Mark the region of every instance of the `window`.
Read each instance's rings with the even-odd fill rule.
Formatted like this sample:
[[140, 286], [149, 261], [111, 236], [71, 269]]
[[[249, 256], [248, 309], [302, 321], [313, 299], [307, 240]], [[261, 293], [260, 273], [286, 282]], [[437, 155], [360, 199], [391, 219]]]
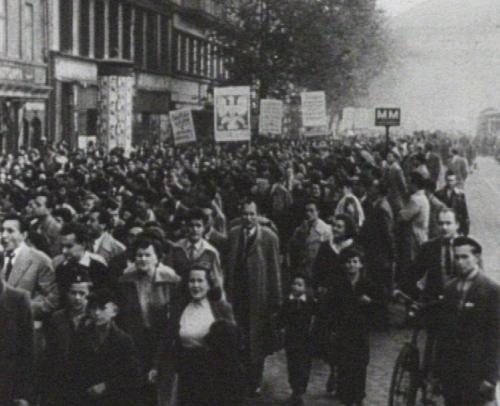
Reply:
[[122, 52], [122, 56], [124, 59], [131, 60], [131, 38], [132, 16], [132, 10], [130, 5], [124, 3], [122, 6], [123, 26], [122, 32], [123, 37], [122, 42], [123, 47]]
[[213, 76], [213, 47], [211, 43], [208, 43], [207, 46], [207, 52], [206, 50], [207, 56], [207, 70], [206, 75], [208, 78], [212, 78]]
[[90, 0], [81, 0], [80, 7], [80, 28], [79, 39], [80, 43], [79, 45], [80, 51], [80, 55], [85, 56], [90, 56]]
[[136, 10], [135, 16], [134, 37], [134, 46], [135, 62], [138, 67], [143, 67], [144, 47], [144, 19], [143, 17], [144, 13], [140, 10]]
[[199, 42], [198, 40], [193, 38], [192, 41], [192, 49], [191, 68], [190, 73], [195, 74], [195, 75], [199, 74], [199, 69], [198, 62], [199, 64], [198, 53]]
[[192, 48], [190, 38], [186, 36], [184, 39], [185, 46], [184, 51], [184, 58], [185, 60], [183, 70], [184, 73], [189, 73], [190, 69], [191, 55], [191, 50]]
[[105, 6], [104, 1], [100, 0], [96, 0], [95, 5], [95, 57], [98, 59], [104, 59], [105, 41]]
[[31, 3], [25, 3], [23, 17], [24, 24], [23, 25], [23, 56], [25, 60], [33, 61], [34, 57], [34, 5]]
[[59, 1], [60, 21], [60, 47], [62, 52], [72, 52], [73, 46], [73, 33], [72, 29], [73, 13], [73, 1]]
[[0, 54], [6, 54], [7, 48], [6, 50], [7, 40], [7, 15], [6, 4], [7, 0], [0, 0]]
[[119, 4], [117, 0], [111, 0], [109, 4], [109, 22], [108, 26], [109, 32], [109, 58], [117, 58], [119, 55]]
[[183, 69], [183, 59], [184, 61], [183, 54], [183, 42], [182, 37], [180, 33], [177, 33], [176, 36], [177, 41], [176, 42], [176, 63], [175, 67], [177, 72], [181, 72]]
[[199, 53], [200, 67], [199, 74], [204, 77], [206, 76], [206, 61], [207, 63], [206, 52], [207, 45], [205, 42], [201, 42], [200, 45], [199, 49]]
[[147, 13], [147, 25], [146, 29], [147, 47], [147, 59], [146, 68], [153, 70], [158, 70], [158, 20], [157, 15], [152, 13]]
[[160, 23], [160, 68], [166, 73], [169, 60], [169, 21], [167, 16], [161, 16]]

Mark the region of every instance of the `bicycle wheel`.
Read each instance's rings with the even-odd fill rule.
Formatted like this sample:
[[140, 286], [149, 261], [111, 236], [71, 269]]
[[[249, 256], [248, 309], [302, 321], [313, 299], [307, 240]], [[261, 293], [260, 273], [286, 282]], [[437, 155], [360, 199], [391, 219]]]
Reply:
[[407, 342], [402, 348], [397, 358], [393, 372], [390, 389], [389, 398], [389, 406], [415, 406], [418, 387], [419, 359], [418, 349]]

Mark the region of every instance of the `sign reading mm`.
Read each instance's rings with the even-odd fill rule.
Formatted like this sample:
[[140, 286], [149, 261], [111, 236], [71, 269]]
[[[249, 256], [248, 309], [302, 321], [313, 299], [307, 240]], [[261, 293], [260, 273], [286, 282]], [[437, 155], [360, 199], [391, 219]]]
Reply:
[[401, 108], [375, 108], [375, 126], [400, 126], [401, 116]]

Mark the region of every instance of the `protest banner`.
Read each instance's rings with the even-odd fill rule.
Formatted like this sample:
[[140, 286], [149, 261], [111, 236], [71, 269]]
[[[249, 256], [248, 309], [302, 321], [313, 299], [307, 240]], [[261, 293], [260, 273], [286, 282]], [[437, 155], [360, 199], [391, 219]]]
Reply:
[[174, 143], [175, 145], [179, 145], [194, 142], [196, 142], [196, 136], [192, 114], [190, 109], [184, 109], [178, 110], [170, 111], [169, 115], [172, 128]]
[[214, 89], [214, 136], [216, 142], [250, 141], [251, 135], [251, 129], [250, 110], [251, 106], [250, 87], [244, 86], [238, 87], [220, 87]]
[[326, 108], [326, 97], [324, 91], [315, 91], [313, 92], [305, 92], [301, 93], [302, 122], [302, 126], [306, 128], [309, 127], [323, 127], [328, 125], [327, 121]]
[[282, 135], [283, 103], [283, 102], [279, 100], [271, 99], [262, 99], [260, 102], [259, 132], [260, 135]]

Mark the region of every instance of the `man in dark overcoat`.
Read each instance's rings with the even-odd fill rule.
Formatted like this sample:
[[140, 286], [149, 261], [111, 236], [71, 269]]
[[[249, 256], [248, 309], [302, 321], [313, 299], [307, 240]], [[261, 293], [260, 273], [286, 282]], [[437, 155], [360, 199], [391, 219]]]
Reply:
[[234, 308], [236, 320], [243, 333], [245, 340], [245, 351], [244, 358], [248, 368], [250, 389], [255, 393], [259, 392], [262, 378], [265, 358], [269, 349], [265, 338], [271, 337], [272, 315], [279, 310], [282, 294], [279, 255], [279, 239], [276, 233], [268, 227], [259, 224], [256, 202], [247, 199], [242, 205], [242, 222], [229, 230], [229, 247], [226, 265], [227, 276], [226, 283], [228, 297]]
[[30, 303], [28, 293], [8, 286], [0, 278], [0, 405], [12, 405], [27, 406], [31, 395], [32, 375], [34, 355], [33, 342], [33, 323]]
[[458, 277], [449, 283], [445, 289], [438, 334], [436, 367], [447, 406], [495, 406], [495, 390], [499, 377], [500, 331], [500, 287], [480, 270], [481, 254], [481, 246], [473, 239], [466, 237], [459, 237], [454, 240], [454, 262]]

